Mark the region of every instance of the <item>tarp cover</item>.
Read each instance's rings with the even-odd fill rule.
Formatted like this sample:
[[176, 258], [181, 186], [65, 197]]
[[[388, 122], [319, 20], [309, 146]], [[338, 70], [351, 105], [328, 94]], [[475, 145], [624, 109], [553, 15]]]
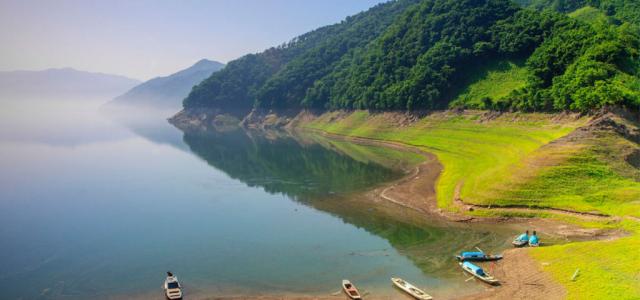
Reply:
[[473, 264], [468, 262], [463, 262], [464, 266], [470, 269], [478, 275], [482, 276], [486, 275], [485, 274], [483, 270], [483, 269]]
[[484, 255], [484, 253], [482, 252], [462, 252], [461, 255], [463, 257], [483, 257]]

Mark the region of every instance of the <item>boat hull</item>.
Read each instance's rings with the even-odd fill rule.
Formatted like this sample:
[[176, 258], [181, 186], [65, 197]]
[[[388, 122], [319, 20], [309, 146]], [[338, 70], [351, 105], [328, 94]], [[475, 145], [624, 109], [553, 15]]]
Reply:
[[411, 296], [417, 299], [424, 300], [430, 300], [434, 298], [423, 291], [419, 289], [411, 284], [399, 278], [391, 278], [391, 280], [395, 287], [399, 288], [401, 290]]
[[467, 269], [463, 264], [464, 263], [460, 263], [460, 265], [464, 271], [478, 279], [485, 283], [492, 285], [499, 285], [499, 281], [488, 274], [484, 273], [488, 276], [481, 276], [477, 274], [472, 270], [471, 269]]
[[463, 257], [459, 255], [455, 257], [460, 261], [494, 261], [499, 260], [503, 258], [501, 255], [489, 255], [482, 257]]
[[523, 247], [529, 244], [528, 243], [527, 241], [520, 241], [514, 240], [512, 243], [513, 246], [516, 247]]
[[342, 288], [345, 293], [350, 299], [355, 300], [362, 300], [362, 298], [359, 292], [355, 286], [349, 281], [347, 280], [343, 280], [342, 284]]

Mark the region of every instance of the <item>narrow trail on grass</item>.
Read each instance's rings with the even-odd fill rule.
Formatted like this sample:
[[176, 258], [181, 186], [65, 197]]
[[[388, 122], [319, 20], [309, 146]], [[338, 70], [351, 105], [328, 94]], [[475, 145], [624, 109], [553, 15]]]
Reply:
[[557, 215], [562, 215], [583, 218], [581, 219], [596, 220], [600, 220], [617, 221], [621, 219], [620, 217], [612, 216], [607, 214], [596, 212], [582, 212], [559, 208], [540, 207], [521, 205], [490, 205], [476, 204], [463, 201], [460, 196], [460, 191], [463, 184], [461, 181], [456, 187], [454, 198], [454, 204], [463, 211], [471, 211], [475, 209], [481, 209], [505, 212], [516, 213], [549, 213]]

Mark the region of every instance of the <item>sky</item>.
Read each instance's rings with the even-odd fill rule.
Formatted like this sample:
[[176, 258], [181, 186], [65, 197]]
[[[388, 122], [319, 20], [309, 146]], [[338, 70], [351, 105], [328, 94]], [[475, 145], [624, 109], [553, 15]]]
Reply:
[[181, 1], [149, 0], [0, 0], [0, 71], [23, 70], [37, 70], [68, 67], [80, 70], [121, 75], [142, 80], [167, 75], [187, 67], [203, 58], [215, 60], [225, 63], [248, 53], [255, 53], [290, 40], [299, 35], [321, 26], [333, 24], [386, 0], [210, 0], [206, 1], [188, 0]]

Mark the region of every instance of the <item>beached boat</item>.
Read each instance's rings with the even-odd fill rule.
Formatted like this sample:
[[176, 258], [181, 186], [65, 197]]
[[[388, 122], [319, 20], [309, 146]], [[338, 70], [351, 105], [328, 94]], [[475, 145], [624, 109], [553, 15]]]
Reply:
[[433, 299], [432, 296], [428, 295], [428, 294], [409, 283], [399, 278], [391, 278], [391, 280], [394, 285], [410, 295], [416, 298], [417, 299], [428, 300]]
[[501, 255], [490, 255], [480, 251], [475, 251], [477, 252], [461, 252], [459, 256], [458, 254], [456, 257], [459, 261], [493, 261], [502, 259], [504, 257]]
[[182, 294], [182, 287], [179, 283], [177, 277], [170, 272], [167, 272], [167, 277], [164, 282], [163, 287], [165, 294], [166, 298], [172, 300], [178, 299], [182, 299], [183, 295]]
[[528, 244], [528, 240], [520, 240], [519, 237], [517, 237], [513, 240], [512, 244], [516, 247], [522, 247]]
[[459, 263], [463, 270], [486, 283], [490, 284], [495, 285], [499, 284], [499, 281], [490, 275], [486, 273], [483, 269], [469, 262], [461, 262]]
[[350, 281], [346, 279], [342, 281], [342, 287], [344, 291], [350, 299], [357, 300], [362, 300], [362, 298], [359, 292], [355, 287]]

